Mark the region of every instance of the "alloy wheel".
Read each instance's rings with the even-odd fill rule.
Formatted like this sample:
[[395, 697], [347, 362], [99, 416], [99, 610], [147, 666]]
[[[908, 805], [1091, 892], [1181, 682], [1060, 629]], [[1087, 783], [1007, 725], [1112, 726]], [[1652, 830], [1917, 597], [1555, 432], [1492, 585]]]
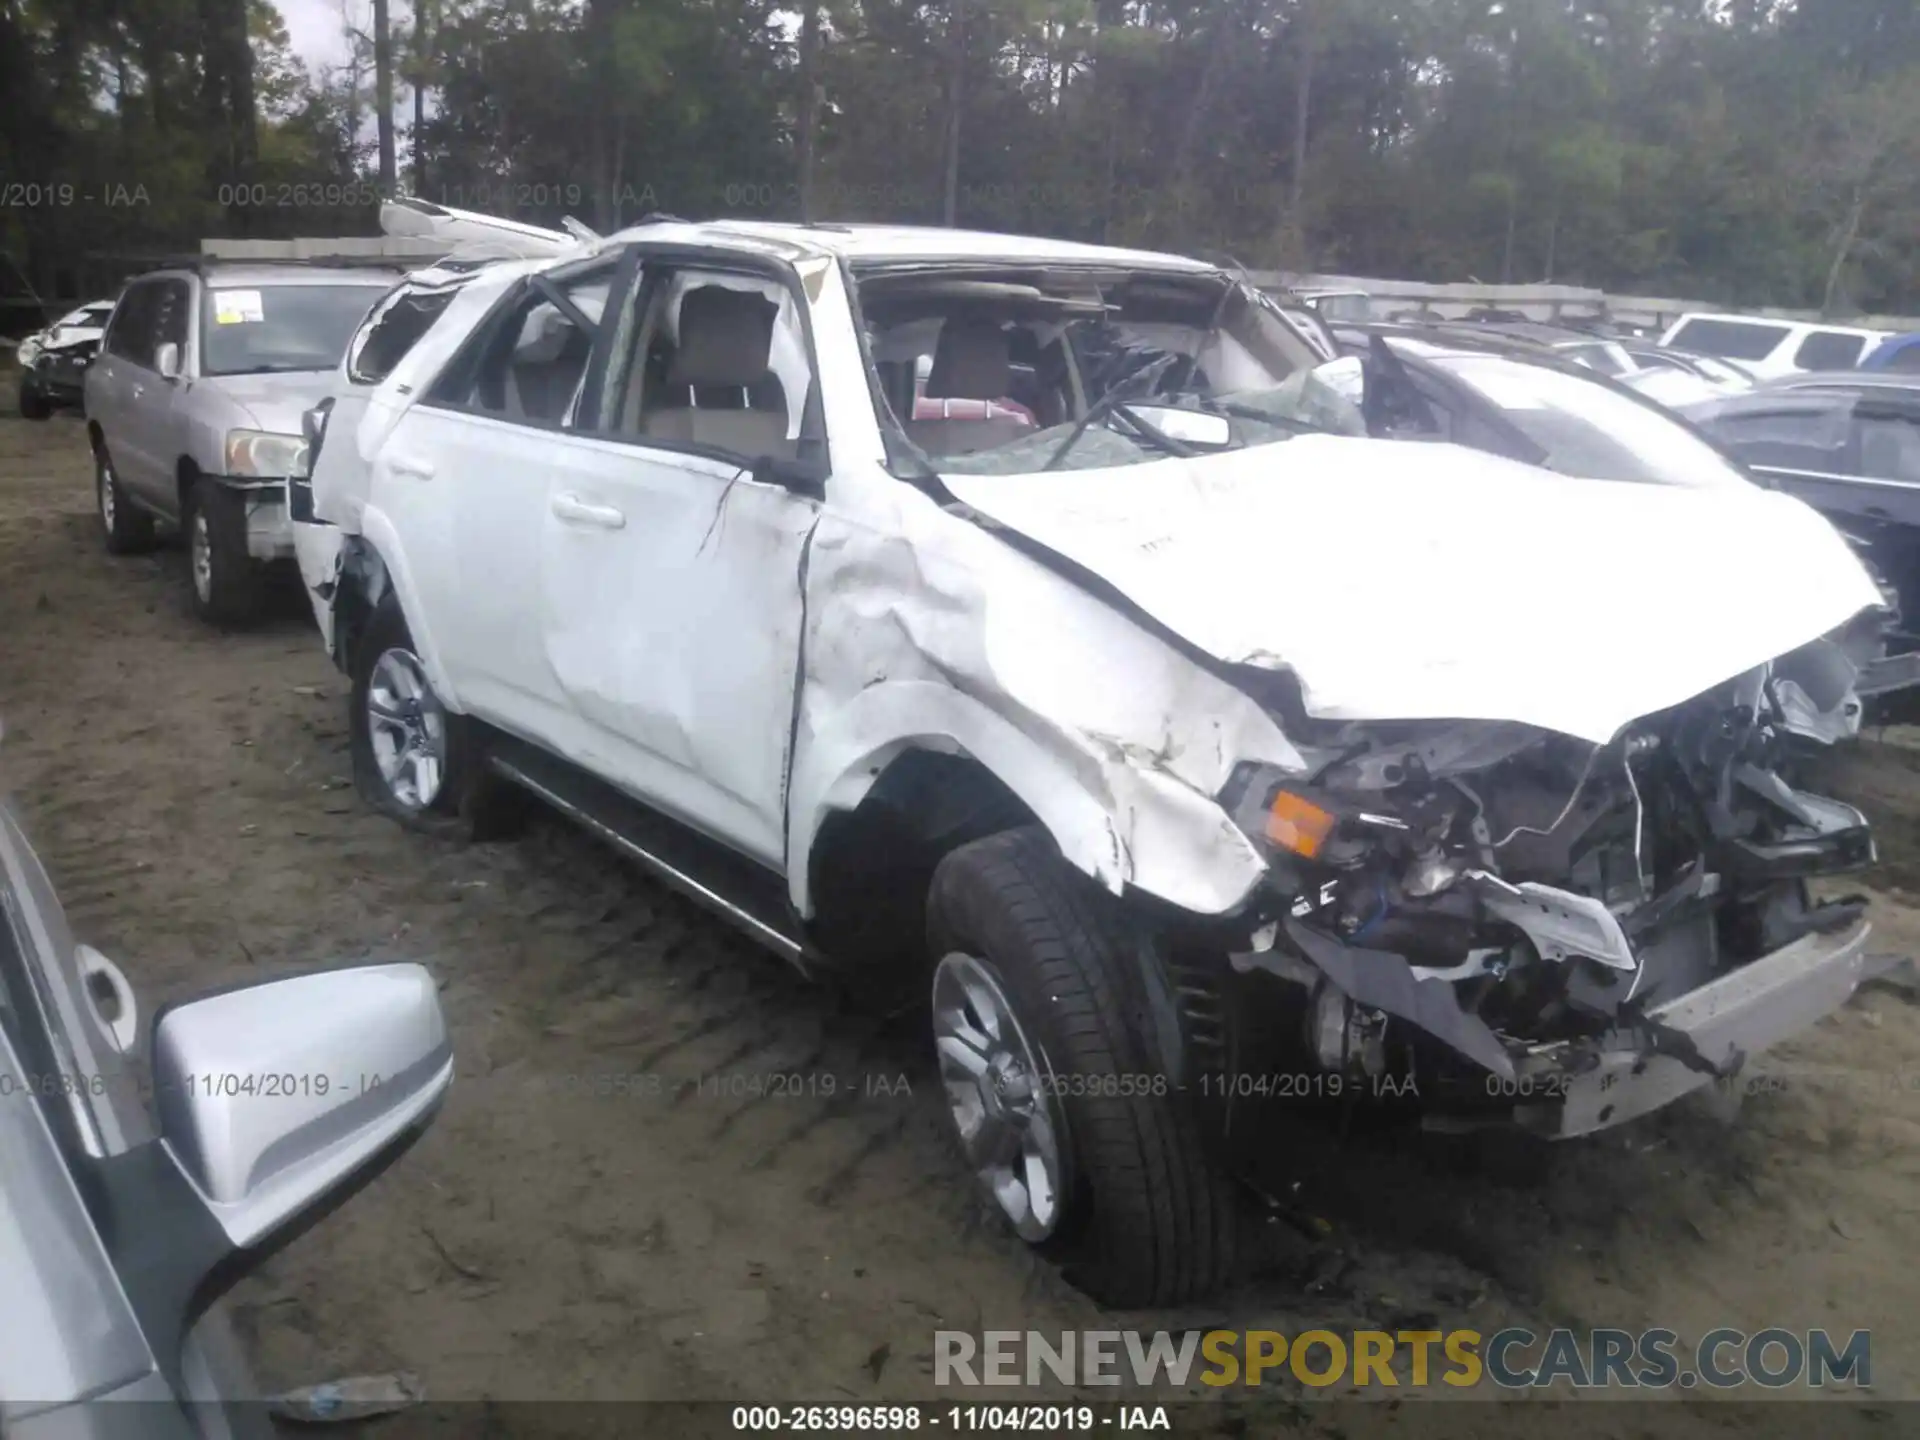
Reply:
[[372, 753], [384, 784], [395, 801], [409, 810], [424, 810], [435, 801], [445, 780], [447, 764], [447, 715], [433, 693], [419, 658], [407, 649], [393, 647], [376, 659], [367, 687], [366, 704]]
[[1068, 1133], [1052, 1068], [1028, 1037], [997, 975], [984, 960], [958, 952], [946, 955], [936, 967], [933, 984], [933, 1026], [941, 1078], [966, 1158], [979, 1180], [1023, 1240], [1040, 1241], [1050, 1236], [1058, 1225], [1069, 1187]]
[[203, 605], [211, 603], [213, 580], [212, 544], [209, 524], [204, 509], [194, 507], [190, 532], [190, 554], [192, 581], [196, 594]]

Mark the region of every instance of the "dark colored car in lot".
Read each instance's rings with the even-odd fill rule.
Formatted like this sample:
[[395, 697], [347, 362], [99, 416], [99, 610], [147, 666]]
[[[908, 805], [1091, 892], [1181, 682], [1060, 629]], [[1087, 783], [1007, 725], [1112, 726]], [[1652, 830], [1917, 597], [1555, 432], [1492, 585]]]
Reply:
[[1687, 407], [1687, 416], [1760, 478], [1807, 501], [1867, 548], [1876, 566], [1899, 593], [1903, 615], [1920, 615], [1920, 376], [1889, 371], [1807, 373], [1768, 383], [1751, 392]]

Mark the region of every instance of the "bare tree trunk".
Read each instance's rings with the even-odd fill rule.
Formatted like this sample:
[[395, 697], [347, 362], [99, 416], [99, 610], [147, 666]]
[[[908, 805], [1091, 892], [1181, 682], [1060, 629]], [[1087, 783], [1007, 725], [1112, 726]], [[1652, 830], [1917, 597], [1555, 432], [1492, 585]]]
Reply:
[[413, 109], [411, 143], [412, 153], [412, 186], [414, 195], [424, 197], [427, 185], [424, 130], [425, 124], [425, 95], [431, 77], [430, 52], [433, 30], [428, 14], [430, 0], [413, 0]]
[[1857, 238], [1866, 205], [1863, 187], [1855, 186], [1851, 200], [1826, 277], [1820, 313], [1823, 319], [1830, 317], [1848, 258]]
[[1499, 283], [1503, 285], [1510, 284], [1512, 277], [1512, 265], [1517, 219], [1517, 204], [1518, 184], [1514, 183], [1508, 186], [1506, 201], [1505, 233]]
[[612, 221], [611, 228], [617, 230], [625, 221], [622, 209], [624, 181], [624, 164], [627, 142], [627, 128], [623, 125], [615, 131], [611, 168], [611, 193], [609, 203]]
[[131, 129], [134, 118], [128, 107], [128, 96], [130, 80], [128, 59], [123, 37], [116, 35], [113, 54], [115, 85], [115, 108], [119, 127], [123, 141]]
[[258, 157], [258, 131], [255, 107], [254, 60], [247, 14], [247, 0], [223, 0], [228, 57], [226, 68], [227, 75], [230, 135], [237, 178], [243, 181], [251, 180]]
[[229, 51], [222, 32], [222, 8], [225, 0], [197, 0], [198, 33], [197, 38], [201, 62], [199, 96], [202, 119], [209, 147], [209, 169], [219, 179], [230, 179], [230, 166], [224, 163], [229, 157], [212, 153], [211, 148], [227, 139], [226, 109], [227, 89], [225, 72]]
[[614, 228], [618, 197], [615, 192], [615, 153], [624, 140], [624, 112], [616, 94], [618, 79], [614, 61], [617, 0], [588, 0], [584, 25], [588, 44], [590, 173], [594, 192], [590, 211], [593, 227], [605, 234]]
[[[1114, 198], [1117, 185], [1120, 111], [1117, 105], [1109, 106], [1109, 122], [1106, 128], [1104, 151], [1104, 181], [1101, 204], [1100, 241], [1105, 244], [1110, 238]], [[1103, 89], [1109, 81], [1103, 76], [1095, 81], [1096, 86]]]
[[224, 188], [231, 198], [227, 206], [227, 221], [236, 235], [248, 234], [252, 211], [237, 188], [250, 180], [258, 147], [254, 113], [253, 58], [248, 36], [245, 0], [197, 0], [200, 60], [200, 99], [208, 158], [207, 182], [216, 195]]
[[949, 0], [948, 32], [949, 66], [947, 94], [948, 104], [943, 205], [943, 223], [949, 227], [955, 225], [957, 215], [959, 163], [962, 133], [962, 93], [966, 47], [964, 0]]
[[379, 184], [382, 195], [391, 196], [397, 191], [397, 164], [394, 127], [393, 59], [390, 17], [390, 0], [372, 0], [375, 71], [375, 98], [379, 161]]
[[1184, 119], [1176, 144], [1167, 178], [1176, 186], [1182, 185], [1202, 128], [1208, 118], [1212, 96], [1217, 84], [1218, 74], [1228, 59], [1234, 38], [1239, 32], [1241, 5], [1229, 4], [1219, 8], [1192, 102]]
[[820, 24], [820, 0], [806, 0], [799, 45], [799, 83], [800, 87], [797, 143], [799, 211], [802, 222], [810, 222], [817, 218], [814, 211], [815, 152], [819, 94], [817, 70]]
[[1313, 87], [1319, 40], [1307, 21], [1302, 36], [1295, 87], [1291, 166], [1287, 197], [1287, 224], [1303, 236], [1305, 229], [1302, 209], [1304, 201]]

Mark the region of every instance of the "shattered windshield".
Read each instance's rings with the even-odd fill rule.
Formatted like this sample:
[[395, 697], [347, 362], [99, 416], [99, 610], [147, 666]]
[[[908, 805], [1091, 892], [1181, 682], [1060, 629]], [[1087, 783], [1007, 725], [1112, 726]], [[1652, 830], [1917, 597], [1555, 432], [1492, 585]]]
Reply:
[[971, 270], [871, 274], [860, 283], [875, 381], [898, 471], [998, 474], [1124, 466], [1176, 454], [1203, 453], [1280, 441], [1306, 431], [1365, 434], [1359, 409], [1311, 374], [1318, 358], [1286, 322], [1217, 272], [987, 273]]

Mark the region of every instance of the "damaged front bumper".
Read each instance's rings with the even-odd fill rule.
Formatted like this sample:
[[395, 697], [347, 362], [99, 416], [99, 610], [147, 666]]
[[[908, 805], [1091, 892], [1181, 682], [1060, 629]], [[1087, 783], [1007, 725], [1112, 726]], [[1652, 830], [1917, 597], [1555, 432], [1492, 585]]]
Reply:
[[[1489, 1079], [1491, 1089], [1517, 1098], [1510, 1118], [1526, 1129], [1554, 1139], [1592, 1134], [1647, 1114], [1719, 1079], [1735, 1079], [1753, 1056], [1804, 1031], [1843, 1006], [1863, 980], [1870, 923], [1860, 919], [1836, 934], [1811, 933], [1646, 1012], [1664, 1040], [1650, 1051], [1647, 1025], [1622, 1025], [1595, 1040], [1566, 1041], [1536, 1047], [1518, 1060], [1511, 1081]], [[1690, 1057], [1673, 1052], [1690, 1045]]]
[[247, 554], [256, 561], [275, 561], [294, 556], [293, 531], [286, 502], [286, 481], [282, 479], [261, 479], [252, 477], [212, 476], [208, 480], [237, 495], [245, 509]]

